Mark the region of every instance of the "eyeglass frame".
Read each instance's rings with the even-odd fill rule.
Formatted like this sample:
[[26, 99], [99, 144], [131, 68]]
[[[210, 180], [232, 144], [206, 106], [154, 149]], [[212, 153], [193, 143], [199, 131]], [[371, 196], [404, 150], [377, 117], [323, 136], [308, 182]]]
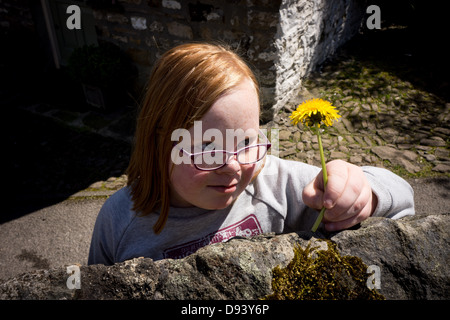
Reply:
[[[236, 151], [232, 152], [225, 150], [218, 150], [204, 151], [195, 153], [191, 153], [187, 151], [183, 148], [179, 148], [179, 150], [187, 154], [191, 159], [194, 166], [197, 170], [204, 171], [212, 171], [220, 169], [227, 165], [231, 155], [235, 157], [237, 162], [241, 164], [251, 164], [256, 163], [262, 160], [265, 156], [272, 145], [266, 135], [258, 128], [259, 133], [266, 139], [266, 143], [247, 146]], [[211, 153], [213, 152], [222, 152], [226, 153], [228, 157], [225, 162], [216, 168], [208, 169], [199, 168], [195, 162], [194, 157], [203, 154]], [[241, 163], [238, 159], [237, 154], [243, 150], [255, 147], [259, 147], [260, 146], [267, 146], [264, 155], [258, 160], [252, 162], [246, 163]], [[173, 146], [177, 148], [177, 145]]]

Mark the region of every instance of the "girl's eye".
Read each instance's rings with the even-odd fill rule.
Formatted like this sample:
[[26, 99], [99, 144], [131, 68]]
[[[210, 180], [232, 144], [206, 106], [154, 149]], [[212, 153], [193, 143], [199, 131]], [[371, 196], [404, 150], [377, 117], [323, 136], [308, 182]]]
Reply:
[[246, 137], [248, 138], [246, 138], [242, 141], [239, 143], [238, 148], [239, 149], [246, 147], [253, 144], [254, 143], [256, 139], [254, 138]]
[[208, 143], [203, 143], [202, 146], [202, 151], [211, 151], [216, 149], [216, 147], [214, 143], [215, 142], [206, 142]]
[[206, 142], [204, 143], [195, 145], [192, 147], [193, 153], [195, 153], [207, 151], [211, 151], [217, 149], [214, 143], [215, 142]]

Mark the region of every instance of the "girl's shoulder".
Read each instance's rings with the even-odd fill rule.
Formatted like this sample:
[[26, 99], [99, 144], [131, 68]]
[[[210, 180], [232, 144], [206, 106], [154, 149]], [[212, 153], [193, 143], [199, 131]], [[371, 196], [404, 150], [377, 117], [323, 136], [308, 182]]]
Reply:
[[89, 264], [95, 264], [99, 263], [108, 264], [113, 264], [115, 261], [117, 247], [121, 240], [125, 232], [133, 221], [135, 215], [133, 214], [131, 196], [127, 187], [124, 187], [113, 194], [105, 201], [97, 217], [93, 232], [89, 256]]
[[266, 161], [264, 167], [258, 175], [258, 179], [262, 178], [264, 180], [272, 180], [280, 182], [280, 180], [292, 179], [293, 178], [299, 181], [308, 181], [308, 183], [320, 172], [320, 168], [298, 161], [282, 159], [278, 157], [271, 155], [266, 156]]
[[113, 207], [116, 206], [127, 206], [131, 201], [132, 203], [130, 190], [128, 186], [125, 186], [114, 193], [110, 196], [109, 196], [104, 205]]
[[129, 188], [127, 187], [123, 187], [110, 196], [105, 202], [102, 207], [100, 211], [97, 219], [101, 219], [108, 220], [114, 223], [123, 222], [121, 223], [126, 223], [126, 221], [130, 221], [136, 215], [132, 209], [133, 204]]
[[286, 197], [299, 198], [304, 187], [320, 172], [320, 168], [297, 161], [288, 160], [282, 159], [272, 155], [267, 155], [264, 166], [252, 183], [247, 187], [247, 191], [255, 197], [261, 199], [265, 199], [269, 202], [273, 201], [277, 202]]

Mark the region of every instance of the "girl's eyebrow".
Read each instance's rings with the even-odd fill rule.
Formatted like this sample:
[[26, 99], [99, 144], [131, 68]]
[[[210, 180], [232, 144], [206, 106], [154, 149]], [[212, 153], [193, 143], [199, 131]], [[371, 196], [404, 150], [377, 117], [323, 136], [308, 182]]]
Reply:
[[205, 141], [201, 141], [196, 143], [194, 142], [191, 143], [192, 146], [197, 145], [201, 145], [214, 143], [216, 141], [206, 140]]
[[[243, 138], [238, 141], [236, 140], [236, 145], [238, 145], [245, 141], [254, 142], [255, 140], [257, 141], [259, 140], [259, 136], [257, 133], [256, 135], [236, 136], [234, 137], [235, 139], [239, 138]], [[196, 147], [201, 147], [206, 146], [212, 144], [216, 144], [217, 141], [215, 140], [203, 140], [196, 143], [193, 140], [191, 143], [191, 147], [195, 148]], [[222, 147], [225, 148], [225, 144], [223, 143], [222, 142]], [[221, 145], [217, 145], [218, 148]]]
[[201, 148], [203, 151], [204, 147], [206, 147], [212, 144], [213, 145], [214, 145], [214, 141], [202, 141], [196, 144], [194, 143], [191, 144], [191, 148]]

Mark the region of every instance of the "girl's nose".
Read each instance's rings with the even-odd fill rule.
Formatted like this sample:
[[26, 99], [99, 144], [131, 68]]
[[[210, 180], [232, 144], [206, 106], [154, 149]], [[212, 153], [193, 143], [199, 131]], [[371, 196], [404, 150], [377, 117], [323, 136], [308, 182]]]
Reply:
[[217, 171], [220, 173], [228, 173], [233, 174], [240, 171], [241, 170], [240, 163], [237, 161], [236, 156], [238, 155], [230, 155], [230, 156], [227, 160], [226, 164], [222, 167], [216, 170]]

